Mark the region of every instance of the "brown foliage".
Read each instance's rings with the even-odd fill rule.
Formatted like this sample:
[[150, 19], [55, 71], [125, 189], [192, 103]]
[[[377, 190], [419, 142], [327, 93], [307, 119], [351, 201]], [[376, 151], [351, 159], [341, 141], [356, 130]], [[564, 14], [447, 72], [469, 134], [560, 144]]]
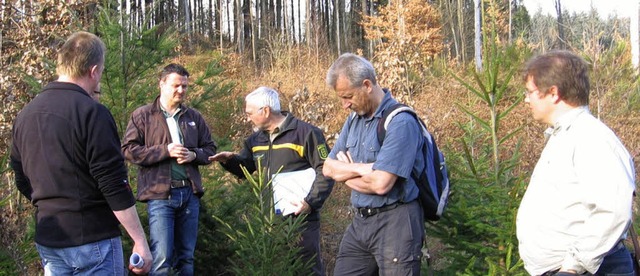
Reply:
[[395, 91], [405, 94], [412, 95], [425, 75], [425, 71], [429, 69], [429, 64], [443, 49], [443, 37], [441, 31], [442, 26], [440, 13], [432, 5], [420, 0], [401, 0], [392, 2], [387, 6], [381, 8], [378, 16], [365, 16], [363, 24], [366, 32], [366, 38], [376, 41], [376, 53], [373, 60], [378, 66], [379, 81]]

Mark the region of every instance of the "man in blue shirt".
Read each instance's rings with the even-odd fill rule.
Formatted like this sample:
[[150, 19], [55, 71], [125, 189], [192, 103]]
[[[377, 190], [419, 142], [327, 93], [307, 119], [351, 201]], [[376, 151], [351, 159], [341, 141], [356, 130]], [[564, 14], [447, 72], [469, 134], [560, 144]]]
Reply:
[[377, 138], [377, 125], [385, 109], [397, 103], [388, 90], [382, 88], [378, 85], [374, 68], [368, 60], [353, 54], [347, 53], [340, 56], [328, 70], [326, 81], [336, 92], [344, 107], [353, 111], [345, 123], [337, 141], [325, 162], [323, 170], [324, 175], [344, 183], [352, 189], [351, 202], [355, 215], [352, 222], [347, 229], [341, 242], [333, 275], [420, 275], [421, 248], [424, 237], [424, 228], [422, 211], [417, 201], [418, 191], [414, 180], [410, 177], [413, 169], [423, 168], [425, 160], [420, 153], [423, 141], [419, 123], [408, 113], [399, 113], [389, 125], [383, 145], [379, 144]]

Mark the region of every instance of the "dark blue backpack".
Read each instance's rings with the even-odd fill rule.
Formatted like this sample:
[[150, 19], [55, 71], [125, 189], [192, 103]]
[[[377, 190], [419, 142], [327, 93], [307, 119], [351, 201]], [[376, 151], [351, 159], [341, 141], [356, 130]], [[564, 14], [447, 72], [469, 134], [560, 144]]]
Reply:
[[413, 170], [411, 176], [416, 182], [419, 192], [418, 200], [423, 210], [425, 220], [435, 221], [441, 218], [448, 201], [449, 191], [449, 177], [447, 168], [443, 154], [438, 148], [435, 141], [431, 135], [427, 130], [425, 123], [419, 118], [413, 109], [403, 104], [398, 103], [384, 110], [382, 117], [377, 126], [377, 136], [379, 144], [382, 146], [385, 137], [387, 127], [392, 120], [394, 116], [401, 112], [406, 112], [412, 115], [419, 123], [422, 129], [422, 133], [424, 138], [424, 143], [422, 149], [422, 154], [424, 154], [425, 168], [418, 172]]

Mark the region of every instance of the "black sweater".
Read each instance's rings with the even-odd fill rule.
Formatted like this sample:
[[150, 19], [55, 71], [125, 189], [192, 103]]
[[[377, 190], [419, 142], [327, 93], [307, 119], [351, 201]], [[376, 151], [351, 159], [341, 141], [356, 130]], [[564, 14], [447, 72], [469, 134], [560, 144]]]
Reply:
[[16, 175], [16, 184], [20, 192], [36, 206], [36, 242], [41, 245], [60, 248], [80, 245], [120, 236], [119, 223], [112, 211], [125, 210], [134, 205], [135, 201], [127, 180], [127, 173], [114, 120], [107, 108], [93, 100], [82, 88], [72, 83], [52, 82], [19, 113], [14, 122], [12, 148], [10, 158], [10, 163]]

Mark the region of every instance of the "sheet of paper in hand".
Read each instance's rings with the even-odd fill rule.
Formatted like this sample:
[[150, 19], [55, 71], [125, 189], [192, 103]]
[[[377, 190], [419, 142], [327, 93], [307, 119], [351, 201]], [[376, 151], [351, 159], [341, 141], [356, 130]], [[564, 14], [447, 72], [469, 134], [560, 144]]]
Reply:
[[274, 201], [275, 212], [284, 216], [288, 215], [294, 212], [298, 208], [291, 204], [291, 201], [297, 202], [304, 199], [308, 194], [316, 177], [316, 173], [313, 167], [305, 170], [282, 173], [280, 173], [273, 175], [272, 182]]

